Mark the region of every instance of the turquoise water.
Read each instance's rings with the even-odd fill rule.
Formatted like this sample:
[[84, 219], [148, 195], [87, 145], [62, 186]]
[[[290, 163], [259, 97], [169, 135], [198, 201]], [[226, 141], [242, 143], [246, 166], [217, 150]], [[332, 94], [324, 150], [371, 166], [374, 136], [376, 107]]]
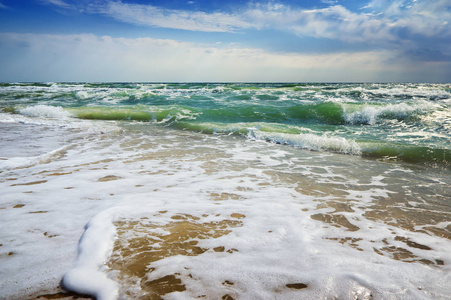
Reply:
[[447, 84], [295, 84], [273, 83], [63, 83], [5, 83], [0, 86], [0, 108], [3, 112], [33, 116], [67, 117], [95, 120], [112, 120], [150, 122], [162, 126], [211, 134], [231, 134], [318, 151], [324, 151], [378, 158], [402, 160], [415, 163], [426, 163], [434, 167], [449, 167], [451, 159], [451, 86]]

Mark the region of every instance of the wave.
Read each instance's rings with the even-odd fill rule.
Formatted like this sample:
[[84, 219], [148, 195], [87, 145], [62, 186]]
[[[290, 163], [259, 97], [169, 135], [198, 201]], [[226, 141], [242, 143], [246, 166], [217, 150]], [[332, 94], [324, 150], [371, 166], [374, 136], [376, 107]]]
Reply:
[[51, 162], [59, 159], [65, 156], [68, 150], [74, 147], [74, 144], [69, 144], [40, 155], [36, 156], [28, 157], [13, 157], [5, 159], [0, 159], [0, 167], [6, 170], [28, 168], [40, 164], [47, 164]]
[[286, 110], [286, 114], [288, 118], [298, 120], [308, 120], [327, 124], [336, 125], [344, 124], [345, 122], [343, 115], [343, 107], [340, 103], [332, 102], [325, 102], [323, 103], [315, 104], [299, 105], [288, 107]]
[[385, 120], [416, 120], [417, 117], [424, 115], [432, 111], [434, 107], [432, 104], [423, 101], [418, 103], [380, 104], [360, 104], [332, 102], [326, 102], [318, 104], [300, 105], [289, 107], [284, 114], [291, 118], [301, 120], [308, 120], [329, 125], [361, 124], [364, 125], [374, 125]]
[[8, 83], [2, 82], [4, 83], [0, 83], [0, 87], [10, 87], [23, 86], [40, 87], [49, 87], [53, 85], [53, 83], [45, 83], [41, 82], [29, 83]]
[[175, 126], [181, 129], [213, 134], [232, 134], [241, 135], [252, 140], [262, 140], [273, 143], [287, 145], [313, 151], [321, 151], [338, 153], [342, 154], [361, 155], [361, 149], [357, 142], [340, 137], [332, 137], [323, 135], [313, 134], [310, 129], [296, 126], [273, 123], [211, 123], [213, 122], [200, 123], [180, 122]]
[[450, 88], [442, 84], [372, 84], [370, 85], [362, 85], [357, 87], [353, 86], [346, 89], [339, 89], [340, 93], [346, 94], [348, 93], [355, 97], [373, 99], [400, 99], [404, 100], [413, 99], [420, 99], [437, 100], [451, 98]]
[[289, 125], [273, 123], [213, 123], [209, 122], [203, 123], [180, 122], [175, 126], [181, 129], [213, 134], [232, 134], [241, 135], [252, 140], [262, 140], [273, 143], [287, 145], [313, 151], [321, 151], [354, 155], [361, 155], [361, 149], [357, 142], [340, 137], [332, 137], [310, 133], [310, 129]]
[[[60, 106], [38, 105], [15, 109], [6, 106], [1, 110], [10, 112], [14, 111], [27, 116], [55, 118], [66, 118], [71, 116], [83, 119], [114, 120], [159, 121], [168, 118], [178, 120], [195, 119], [206, 122], [268, 122], [290, 124], [298, 124], [302, 122], [331, 125], [359, 124], [368, 125], [374, 125], [385, 120], [414, 120], [433, 111], [434, 106], [426, 102], [411, 104], [406, 103], [382, 105], [368, 104], [357, 104], [329, 102], [288, 106], [262, 105], [234, 105], [226, 106], [212, 105], [208, 107], [172, 105], [141, 105], [139, 99], [128, 98], [121, 104], [128, 104], [117, 106], [75, 107], [65, 109]], [[167, 102], [163, 96], [148, 96], [147, 100], [152, 99], [162, 104]], [[90, 98], [86, 93], [77, 93], [79, 98]]]
[[440, 168], [451, 168], [451, 150], [434, 148], [418, 145], [405, 145], [393, 143], [381, 142], [365, 142], [346, 139], [342, 137], [333, 137], [309, 133], [293, 134], [288, 133], [268, 132], [254, 130], [248, 132], [247, 137], [252, 139], [263, 140], [274, 143], [288, 145], [313, 151], [321, 151], [353, 155], [360, 155], [364, 157], [369, 157], [381, 159], [398, 160], [404, 161], [409, 163], [422, 164]]
[[[279, 144], [284, 144], [314, 151], [321, 151], [381, 158], [393, 158], [415, 163], [426, 163], [439, 166], [449, 167], [451, 160], [451, 150], [443, 149], [443, 138], [434, 140], [430, 137], [425, 138], [416, 145], [409, 145], [409, 140], [400, 137], [405, 124], [400, 123], [397, 129], [398, 144], [388, 142], [385, 137], [385, 133], [378, 124], [390, 120], [403, 121], [413, 128], [409, 135], [416, 134], [421, 126], [428, 126], [429, 130], [437, 130], [427, 123], [425, 116], [431, 116], [440, 109], [436, 104], [422, 101], [388, 104], [324, 102], [298, 105], [290, 105], [284, 102], [258, 104], [254, 103], [219, 102], [201, 99], [188, 102], [186, 106], [178, 105], [117, 105], [66, 107], [46, 105], [18, 106], [9, 106], [1, 108], [5, 116], [16, 114], [33, 119], [67, 124], [78, 123], [70, 127], [85, 128], [85, 124], [77, 124], [83, 120], [106, 120], [151, 122], [179, 129], [214, 134], [230, 134], [241, 135], [251, 139], [263, 140]], [[360, 127], [356, 134], [355, 128], [349, 125], [371, 126], [367, 129]], [[447, 118], [448, 114], [444, 113], [441, 119]], [[381, 138], [380, 142], [369, 142]], [[355, 142], [356, 137], [363, 139]], [[10, 118], [3, 118], [6, 123]], [[368, 130], [368, 134], [360, 133]], [[434, 120], [438, 120], [435, 115]]]
[[44, 105], [38, 105], [36, 106], [32, 106], [21, 108], [7, 107], [0, 109], [0, 123], [11, 123], [31, 125], [56, 127], [72, 129], [89, 134], [120, 132], [120, 128], [114, 124], [108, 123], [98, 123], [94, 124], [88, 120], [77, 119], [70, 111], [61, 107], [48, 106]]
[[[104, 92], [107, 97], [116, 97], [126, 99], [131, 95], [137, 94], [137, 99], [141, 93], [162, 93], [169, 97], [177, 97], [176, 93], [189, 93], [204, 94], [214, 98], [245, 100], [274, 101], [290, 99], [311, 100], [316, 100], [320, 99], [334, 101], [338, 99], [345, 101], [368, 101], [372, 102], [401, 101], [415, 101], [420, 99], [434, 101], [438, 101], [451, 98], [451, 90], [447, 84], [329, 84], [323, 83], [317, 84], [295, 83], [290, 84], [286, 83], [133, 83], [53, 83], [49, 83], [0, 83], [0, 92], [23, 92], [27, 93], [42, 92], [44, 97], [62, 97], [55, 95], [62, 91], [70, 91], [74, 92], [73, 98], [77, 92]], [[83, 93], [77, 96], [85, 99]]]
[[248, 135], [249, 132], [257, 131], [266, 132], [282, 133], [291, 134], [298, 134], [309, 131], [309, 129], [304, 128], [297, 126], [275, 123], [242, 122], [234, 123], [212, 122], [189, 122], [182, 121], [173, 125], [178, 129], [187, 130], [211, 134], [227, 134]]
[[405, 145], [393, 143], [381, 142], [360, 142], [359, 144], [362, 150], [362, 156], [390, 159], [395, 159], [413, 163], [427, 164], [436, 167], [442, 167], [447, 168], [451, 167], [451, 150], [447, 149], [431, 148], [431, 147], [416, 145]]
[[374, 125], [382, 120], [387, 119], [405, 120], [425, 114], [431, 111], [433, 107], [432, 105], [426, 102], [422, 102], [413, 105], [405, 103], [382, 105], [364, 105], [363, 107], [360, 105], [344, 105], [343, 117], [347, 124], [363, 124]]
[[360, 155], [361, 153], [361, 148], [355, 141], [346, 139], [341, 137], [330, 137], [322, 135], [322, 136], [310, 133], [297, 135], [282, 133], [272, 133], [257, 131], [249, 132], [248, 137], [252, 139], [264, 140], [275, 143], [289, 145], [313, 151], [323, 151], [343, 154]]
[[188, 107], [177, 105], [134, 105], [112, 106], [82, 107], [63, 108], [58, 106], [39, 105], [16, 109], [14, 111], [27, 116], [54, 118], [66, 118], [72, 116], [80, 119], [103, 120], [157, 121], [169, 120], [173, 121], [190, 120], [194, 119], [205, 122], [250, 122], [297, 123], [301, 121], [330, 124], [342, 124], [344, 120], [341, 115], [342, 113], [342, 108], [339, 104], [333, 103], [320, 103], [322, 104], [302, 105], [291, 107], [279, 107], [259, 105], [220, 107]]
[[70, 108], [69, 110], [73, 116], [81, 119], [98, 120], [118, 120], [141, 121], [153, 121], [167, 123], [171, 123], [176, 121], [194, 119], [197, 113], [193, 110], [188, 108], [173, 106], [167, 107], [163, 106], [155, 107], [149, 107], [135, 106], [133, 107], [120, 107], [116, 108], [108, 107], [92, 107]]
[[[304, 122], [331, 125], [343, 125], [350, 124], [373, 125], [389, 120], [411, 121], [428, 113], [441, 105], [447, 108], [445, 101], [440, 102], [419, 100], [415, 96], [409, 97], [382, 98], [361, 96], [365, 94], [397, 89], [388, 85], [324, 84], [309, 85], [305, 84], [198, 83], [168, 83], [162, 84], [150, 83], [55, 83], [35, 84], [5, 84], [0, 87], [0, 104], [15, 105], [45, 104], [64, 107], [79, 107], [83, 105], [87, 110], [97, 107], [107, 107], [112, 110], [119, 109], [118, 113], [102, 113], [102, 118], [98, 112], [91, 113], [91, 118], [107, 120], [109, 115], [114, 120], [131, 120], [152, 121], [156, 119], [144, 114], [144, 111], [164, 110], [169, 106], [183, 107], [197, 112], [196, 118], [201, 121], [254, 122], [265, 122], [299, 124]], [[404, 90], [412, 89], [411, 94], [436, 92], [451, 96], [444, 86], [433, 86], [409, 87], [405, 85]], [[138, 111], [124, 116], [124, 109]], [[89, 113], [82, 113], [79, 118], [84, 118]], [[114, 108], [114, 104], [120, 107]]]
[[70, 112], [69, 112], [65, 110], [61, 107], [55, 106], [41, 105], [37, 105], [35, 106], [30, 106], [23, 108], [19, 109], [19, 113], [26, 116], [35, 117], [50, 118], [63, 119], [67, 118], [71, 116]]
[[59, 106], [39, 105], [16, 108], [8, 106], [1, 109], [6, 113], [18, 114], [30, 117], [44, 118], [61, 119], [74, 118], [88, 120], [110, 120], [138, 121], [173, 122], [194, 119], [198, 113], [193, 109], [177, 106], [146, 106], [138, 105], [134, 106], [112, 107], [78, 107], [64, 108]]
[[306, 104], [289, 106], [257, 105], [252, 105], [241, 107], [228, 107], [202, 110], [201, 118], [210, 121], [249, 122], [271, 122], [297, 124], [306, 122], [315, 124], [336, 125], [356, 124], [369, 125], [374, 125], [385, 120], [396, 120], [400, 121], [417, 120], [417, 118], [432, 111], [434, 106], [426, 102], [422, 102], [415, 104], [406, 103], [381, 105], [375, 104], [356, 104], [332, 102], [325, 102], [316, 104]]

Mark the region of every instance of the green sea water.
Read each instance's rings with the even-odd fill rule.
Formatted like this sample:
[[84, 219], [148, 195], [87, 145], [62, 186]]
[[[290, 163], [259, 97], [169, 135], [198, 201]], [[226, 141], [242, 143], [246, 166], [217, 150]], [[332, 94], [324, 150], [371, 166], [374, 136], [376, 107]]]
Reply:
[[65, 117], [94, 120], [111, 120], [129, 122], [147, 122], [181, 130], [199, 131], [208, 134], [234, 134], [250, 139], [260, 139], [275, 143], [284, 144], [316, 151], [326, 151], [370, 157], [401, 160], [417, 163], [426, 163], [436, 167], [448, 167], [451, 160], [451, 86], [447, 84], [345, 84], [225, 83], [5, 83], [0, 86], [0, 109], [6, 113], [58, 118]]

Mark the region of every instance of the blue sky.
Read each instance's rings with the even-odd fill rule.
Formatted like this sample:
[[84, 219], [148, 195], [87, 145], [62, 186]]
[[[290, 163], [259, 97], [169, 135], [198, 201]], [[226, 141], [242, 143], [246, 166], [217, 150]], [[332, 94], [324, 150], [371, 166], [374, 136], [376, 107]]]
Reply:
[[147, 1], [136, 0], [0, 0], [0, 81], [208, 81], [349, 82], [376, 81], [451, 82], [451, 0], [371, 0], [367, 1], [345, 0], [268, 1], [186, 0]]

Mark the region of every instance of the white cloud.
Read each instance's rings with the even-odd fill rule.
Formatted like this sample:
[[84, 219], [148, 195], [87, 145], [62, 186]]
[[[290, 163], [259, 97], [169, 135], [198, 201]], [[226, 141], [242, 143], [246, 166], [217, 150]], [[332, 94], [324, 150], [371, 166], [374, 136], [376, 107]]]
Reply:
[[69, 9], [73, 9], [74, 7], [74, 6], [67, 3], [62, 0], [41, 0], [43, 3], [56, 6], [60, 8]]
[[8, 7], [0, 2], [0, 9], [8, 9]]
[[[398, 54], [387, 51], [375, 51], [351, 53], [341, 53], [318, 55], [284, 54], [273, 53], [258, 49], [216, 45], [204, 45], [168, 40], [145, 38], [130, 39], [126, 38], [98, 37], [94, 35], [57, 35], [0, 33], [0, 50], [3, 54], [0, 58], [0, 81], [223, 81], [345, 81], [423, 81], [440, 80], [444, 74], [449, 77], [450, 64], [423, 63], [414, 66], [397, 58]], [[425, 74], [432, 77], [422, 78]]]
[[[168, 9], [151, 5], [132, 4], [119, 1], [105, 0], [96, 5], [90, 5], [90, 12], [102, 14], [123, 22], [141, 25], [196, 31], [213, 32], [235, 32], [250, 28], [259, 29], [275, 29], [294, 33], [299, 36], [322, 38], [352, 42], [372, 43], [376, 44], [393, 42], [409, 38], [398, 32], [408, 32], [427, 36], [442, 35], [451, 36], [449, 0], [417, 1], [399, 0], [395, 1], [381, 0], [373, 0], [358, 12], [352, 12], [339, 4], [320, 9], [307, 9], [297, 8], [275, 2], [251, 2], [244, 8], [234, 13], [191, 11]], [[46, 0], [59, 2], [62, 0]], [[371, 13], [363, 11], [371, 9]]]
[[338, 3], [338, 0], [321, 0], [320, 2], [325, 4], [334, 5]]
[[[409, 41], [417, 42], [417, 35], [428, 37], [449, 38], [451, 34], [451, 14], [449, 0], [372, 0], [357, 12], [353, 12], [341, 5], [333, 5], [320, 9], [307, 9], [286, 5], [275, 1], [261, 2], [250, 2], [244, 7], [231, 13], [217, 11], [209, 12], [168, 9], [158, 6], [143, 4], [134, 4], [119, 0], [97, 0], [85, 6], [79, 2], [78, 10], [107, 16], [123, 22], [144, 26], [148, 26], [206, 32], [239, 32], [250, 28], [257, 29], [274, 29], [293, 33], [301, 37], [311, 37], [345, 41], [345, 42], [374, 44], [383, 47], [402, 44]], [[61, 0], [42, 0], [62, 8], [71, 8], [71, 5]], [[323, 0], [324, 3], [334, 3], [334, 0]]]
[[[363, 42], [388, 41], [396, 39], [390, 32], [391, 28], [390, 23], [376, 19], [364, 14], [359, 14], [351, 12], [342, 6], [337, 5], [321, 9], [307, 10], [296, 10], [288, 9], [281, 14], [273, 15], [273, 26], [282, 30], [288, 30], [300, 36], [311, 36], [319, 38], [324, 38], [336, 40], [342, 40], [350, 42]], [[263, 22], [268, 21], [268, 16], [266, 13]], [[260, 18], [255, 13], [256, 19]]]
[[102, 5], [91, 6], [91, 11], [103, 14], [123, 22], [141, 25], [154, 26], [166, 28], [189, 30], [193, 31], [216, 32], [228, 32], [233, 31], [239, 28], [246, 28], [252, 26], [238, 16], [219, 12], [208, 13], [202, 12], [194, 12], [181, 10], [167, 9], [162, 8], [151, 5], [131, 4], [124, 3], [120, 1], [108, 1]]
[[410, 0], [398, 0], [394, 1], [382, 0], [372, 0], [369, 5], [373, 10], [373, 12], [383, 16], [382, 21], [390, 21], [394, 30], [406, 30], [410, 33], [414, 34], [418, 34], [426, 36], [436, 36], [445, 35], [445, 37], [451, 37], [451, 27], [448, 21], [451, 20], [451, 4], [449, 0], [414, 1]]

